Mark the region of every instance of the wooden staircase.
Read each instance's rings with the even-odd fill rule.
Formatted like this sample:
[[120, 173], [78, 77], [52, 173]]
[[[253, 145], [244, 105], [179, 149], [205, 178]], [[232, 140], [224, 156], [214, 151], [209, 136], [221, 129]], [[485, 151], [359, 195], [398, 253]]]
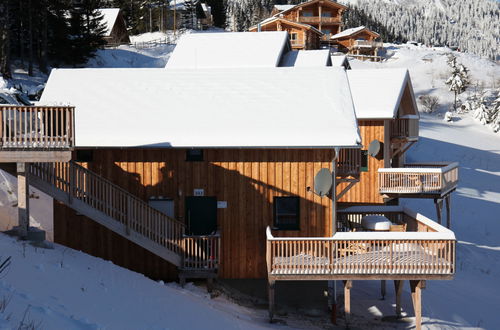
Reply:
[[[193, 245], [193, 238], [184, 236], [185, 228], [184, 224], [171, 218], [151, 207], [145, 202], [118, 186], [70, 160], [66, 163], [34, 163], [29, 166], [29, 176], [30, 184], [82, 214], [176, 266], [182, 270], [185, 264], [193, 265], [192, 261], [194, 257], [198, 256], [197, 268], [215, 271], [218, 263], [218, 255], [214, 257], [215, 253], [211, 253], [207, 258], [199, 258], [200, 253], [196, 253], [200, 248]], [[218, 250], [218, 243], [212, 248]], [[204, 259], [209, 260], [208, 264]], [[206, 249], [202, 249], [205, 254]]]

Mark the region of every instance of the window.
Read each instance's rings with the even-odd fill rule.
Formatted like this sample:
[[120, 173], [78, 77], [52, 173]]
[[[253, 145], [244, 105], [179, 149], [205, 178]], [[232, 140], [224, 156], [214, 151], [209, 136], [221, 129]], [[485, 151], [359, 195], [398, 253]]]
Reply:
[[331, 34], [331, 30], [329, 29], [322, 29], [321, 32], [326, 35], [330, 35]]
[[169, 217], [173, 218], [175, 217], [174, 206], [174, 200], [169, 198], [165, 198], [157, 197], [159, 198], [151, 197], [148, 202], [149, 206], [168, 216]]
[[304, 11], [302, 14], [303, 17], [313, 17], [313, 12], [311, 11]]
[[203, 161], [203, 150], [201, 149], [188, 149], [186, 152], [186, 161]]
[[85, 149], [81, 149], [83, 150], [76, 150], [76, 157], [75, 161], [78, 162], [92, 162], [93, 160], [93, 150]]
[[360, 167], [361, 172], [368, 172], [368, 150], [361, 150], [361, 169]]
[[273, 212], [274, 216], [274, 228], [280, 230], [300, 230], [300, 222], [299, 224], [300, 214], [299, 210], [300, 208], [300, 202], [299, 197], [274, 197], [274, 208]]
[[298, 34], [295, 32], [291, 32], [293, 33], [290, 33], [289, 37], [291, 42], [297, 41], [298, 37]]
[[321, 16], [324, 17], [332, 17], [332, 13], [330, 12], [322, 12]]

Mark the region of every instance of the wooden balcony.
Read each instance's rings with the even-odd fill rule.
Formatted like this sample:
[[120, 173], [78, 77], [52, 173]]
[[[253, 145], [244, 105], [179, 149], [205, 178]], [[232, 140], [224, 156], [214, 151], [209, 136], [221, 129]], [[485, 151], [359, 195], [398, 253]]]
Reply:
[[456, 189], [458, 178], [458, 163], [437, 163], [417, 163], [407, 164], [402, 168], [384, 168], [378, 170], [379, 188], [379, 193], [394, 197], [439, 198], [444, 196]]
[[340, 16], [334, 17], [328, 17], [310, 16], [312, 17], [306, 16], [299, 16], [299, 21], [300, 23], [313, 24], [324, 24], [340, 24], [341, 22], [341, 18]]
[[383, 48], [383, 42], [378, 41], [360, 40], [355, 40], [353, 46], [355, 48]]
[[361, 164], [361, 149], [341, 149], [339, 155], [337, 162], [337, 167], [336, 174], [341, 177], [354, 176], [354, 177], [359, 176], [360, 172]]
[[[389, 207], [366, 206], [349, 208], [338, 213], [338, 226], [343, 232], [338, 232], [332, 237], [274, 237], [269, 227], [267, 229], [267, 267], [269, 280], [344, 280], [367, 279], [421, 280], [430, 279], [451, 279], [455, 271], [455, 248], [456, 240], [453, 232], [431, 220], [406, 208], [390, 206]], [[354, 228], [361, 228], [361, 217], [374, 214], [384, 215], [394, 223], [407, 224], [407, 232], [353, 232]]]
[[391, 124], [390, 132], [391, 136], [391, 139], [403, 139], [409, 141], [414, 141], [418, 140], [419, 132], [419, 119], [415, 116], [416, 117], [400, 118], [394, 119]]
[[67, 161], [71, 158], [70, 151], [74, 145], [74, 107], [49, 107], [27, 106], [0, 106], [0, 162], [36, 162], [59, 161]]

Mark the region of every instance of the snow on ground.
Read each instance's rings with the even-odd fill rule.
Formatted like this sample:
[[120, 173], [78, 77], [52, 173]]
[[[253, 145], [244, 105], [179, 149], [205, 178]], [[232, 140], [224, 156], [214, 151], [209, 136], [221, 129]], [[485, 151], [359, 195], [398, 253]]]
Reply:
[[[155, 282], [137, 273], [124, 269], [104, 260], [55, 244], [52, 249], [38, 248], [0, 233], [0, 258], [12, 257], [11, 266], [0, 275], [0, 329], [28, 329], [19, 326], [24, 317], [24, 325], [35, 324], [37, 329], [235, 329], [259, 329], [275, 327], [268, 323], [263, 313], [258, 314], [254, 311], [231, 303], [223, 297], [211, 298], [201, 289], [189, 284], [184, 290], [174, 283], [165, 285], [161, 282]], [[4, 302], [8, 303], [5, 309], [1, 309]]]
[[[446, 54], [450, 50], [410, 46], [396, 47], [390, 46], [391, 58], [381, 63], [371, 63], [354, 60], [350, 62], [354, 70], [366, 67], [382, 68], [393, 67], [408, 67], [417, 96], [429, 92], [441, 98], [442, 105], [439, 114], [422, 115], [420, 126], [420, 141], [408, 151], [408, 161], [458, 161], [460, 165], [458, 190], [452, 194], [452, 229], [455, 233], [458, 241], [457, 252], [457, 267], [455, 279], [451, 281], [429, 281], [423, 293], [423, 327], [435, 329], [461, 329], [465, 328], [494, 329], [500, 328], [500, 318], [498, 314], [500, 303], [500, 287], [497, 282], [500, 275], [500, 134], [493, 133], [490, 127], [482, 125], [473, 119], [471, 114], [454, 114], [452, 123], [445, 122], [442, 118], [442, 113], [448, 109], [453, 99], [453, 94], [448, 91], [443, 81], [447, 73]], [[373, 298], [373, 292], [377, 290], [379, 284], [372, 282], [356, 282], [353, 291], [354, 314], [362, 315], [368, 311], [376, 318], [393, 313], [392, 308], [387, 308], [387, 303], [382, 304]], [[500, 66], [492, 62], [472, 55], [454, 52], [459, 61], [470, 69], [473, 79], [480, 79], [488, 86], [492, 86], [500, 75]], [[401, 200], [405, 204], [431, 218], [436, 220], [436, 213], [433, 200]], [[413, 315], [408, 285], [406, 286], [403, 305], [408, 312], [409, 316]], [[389, 299], [393, 300], [392, 285], [388, 283]], [[399, 324], [398, 329], [408, 326]], [[381, 324], [382, 329], [388, 325]], [[367, 299], [371, 293], [372, 299]]]

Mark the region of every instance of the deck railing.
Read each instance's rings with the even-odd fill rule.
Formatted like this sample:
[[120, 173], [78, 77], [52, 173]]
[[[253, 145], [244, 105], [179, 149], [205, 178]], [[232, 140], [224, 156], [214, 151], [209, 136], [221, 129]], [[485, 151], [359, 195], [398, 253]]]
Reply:
[[0, 149], [11, 149], [16, 150], [20, 149], [41, 150], [54, 149], [52, 150], [68, 149], [74, 146], [74, 107], [50, 107], [28, 106], [0, 106]]
[[[406, 214], [427, 227], [431, 227], [435, 231], [420, 232], [338, 232], [332, 237], [325, 238], [281, 237], [273, 237], [268, 226], [267, 231], [267, 264], [269, 277], [285, 279], [306, 279], [314, 276], [328, 279], [328, 276], [337, 277], [364, 276], [389, 278], [393, 276], [412, 275], [425, 277], [427, 275], [453, 275], [455, 270], [455, 236], [451, 231], [426, 218], [407, 209], [390, 207], [386, 210], [377, 210], [377, 212], [400, 213]], [[361, 212], [370, 213], [367, 206], [367, 210], [357, 210]]]
[[67, 163], [36, 163], [30, 165], [30, 175], [50, 184], [68, 195], [70, 204], [72, 199], [76, 199], [122, 224], [128, 234], [133, 231], [178, 254], [182, 255], [182, 241], [185, 230], [184, 224], [167, 216], [151, 207], [145, 202], [118, 186], [85, 168], [73, 162]]
[[183, 241], [184, 246], [183, 259], [183, 270], [191, 270], [214, 271], [218, 269], [220, 261], [220, 235], [216, 234], [215, 235], [197, 236], [184, 236]]
[[300, 23], [315, 24], [319, 24], [320, 22], [324, 24], [340, 23], [342, 21], [341, 20], [340, 16], [334, 17], [329, 17], [309, 16], [299, 16], [299, 21]]
[[360, 171], [361, 163], [361, 149], [341, 149], [339, 155], [337, 162], [337, 175], [342, 176], [354, 176], [359, 175]]
[[416, 139], [419, 135], [419, 118], [399, 118], [391, 121], [391, 138], [412, 138]]
[[458, 180], [458, 163], [418, 163], [408, 164], [403, 168], [384, 168], [378, 170], [379, 188], [379, 192], [383, 194], [438, 194], [443, 195], [456, 188]]
[[383, 42], [378, 41], [360, 40], [355, 40], [353, 46], [354, 47], [363, 47], [378, 48], [382, 48], [383, 46]]

